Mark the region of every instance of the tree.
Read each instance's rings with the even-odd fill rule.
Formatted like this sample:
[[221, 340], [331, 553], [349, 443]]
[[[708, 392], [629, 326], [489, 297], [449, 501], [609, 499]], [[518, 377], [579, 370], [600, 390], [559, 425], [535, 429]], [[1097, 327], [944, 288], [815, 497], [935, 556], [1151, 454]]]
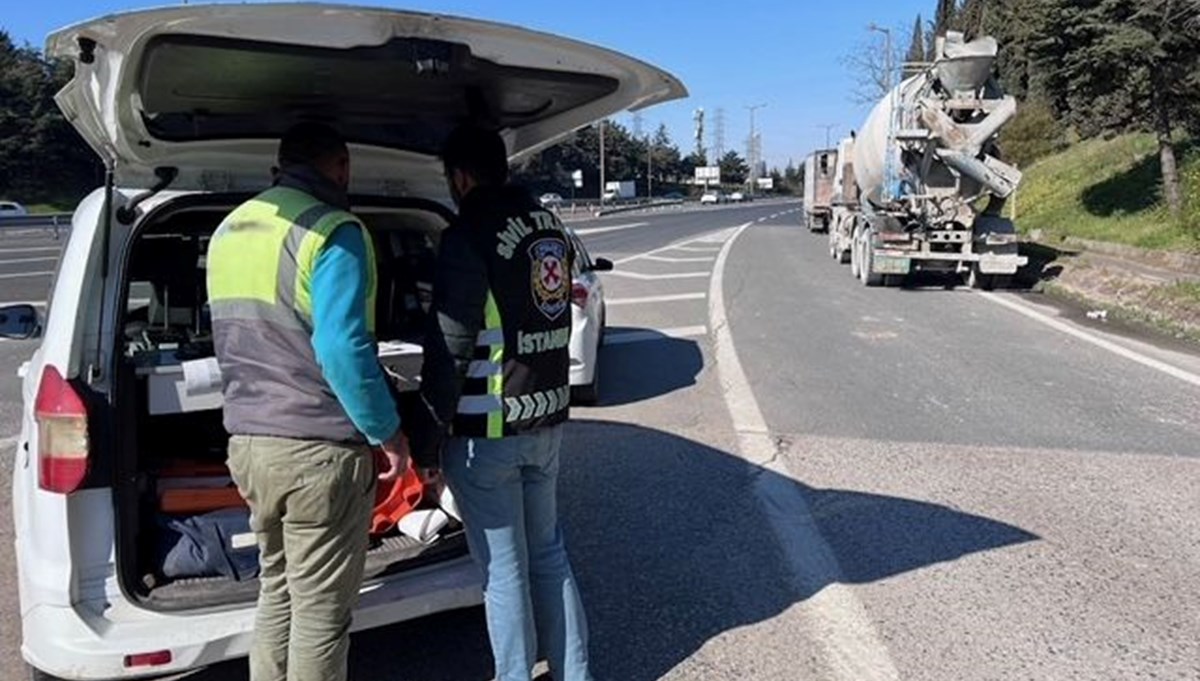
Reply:
[[[905, 60], [906, 64], [913, 65], [928, 62], [926, 47], [925, 25], [922, 17], [919, 14], [916, 19], [909, 49], [906, 55]], [[919, 68], [914, 66], [909, 66], [906, 70], [906, 76], [914, 75], [919, 72]]]
[[851, 52], [842, 58], [842, 65], [848, 69], [855, 82], [849, 99], [856, 104], [868, 104], [878, 101], [887, 95], [897, 83], [895, 74], [899, 72], [897, 66], [902, 63], [904, 53], [893, 41], [892, 54], [888, 55], [887, 42], [884, 36], [873, 33], [871, 37], [859, 45]]
[[29, 47], [17, 47], [6, 33], [0, 31], [0, 197], [17, 199], [27, 202], [55, 202], [73, 204], [98, 183], [98, 159], [65, 119], [54, 102], [54, 95], [71, 77], [70, 65], [44, 59], [39, 52]]
[[954, 23], [958, 9], [956, 0], [938, 0], [937, 8], [935, 13], [934, 26], [934, 36], [944, 36], [946, 32], [954, 28]]
[[1180, 20], [1181, 0], [1089, 0], [1086, 4], [1072, 0], [1039, 0], [1031, 3], [1030, 90], [1050, 103], [1055, 112], [1085, 137], [1134, 129], [1152, 130], [1158, 139], [1164, 198], [1172, 213], [1178, 215], [1182, 205], [1174, 139], [1176, 131], [1200, 120], [1194, 91], [1200, 79], [1200, 27]]
[[745, 183], [747, 177], [750, 169], [744, 159], [735, 151], [730, 150], [719, 161], [722, 183], [738, 185]]

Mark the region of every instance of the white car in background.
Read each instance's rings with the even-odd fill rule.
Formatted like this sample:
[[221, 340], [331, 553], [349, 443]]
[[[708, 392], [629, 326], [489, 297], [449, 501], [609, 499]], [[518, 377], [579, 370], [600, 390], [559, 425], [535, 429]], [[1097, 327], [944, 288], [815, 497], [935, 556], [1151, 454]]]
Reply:
[[541, 206], [548, 208], [556, 208], [562, 205], [563, 199], [561, 195], [552, 192], [550, 193], [545, 193], [539, 197], [539, 202]]
[[[465, 102], [502, 131], [515, 162], [617, 112], [686, 97], [686, 88], [669, 73], [611, 50], [512, 26], [431, 14], [317, 4], [231, 4], [164, 8], [116, 14], [63, 29], [48, 38], [47, 55], [74, 61], [75, 74], [56, 100], [76, 129], [113, 170], [113, 185], [95, 190], [77, 206], [36, 353], [24, 369], [22, 425], [14, 456], [11, 494], [22, 654], [34, 679], [102, 680], [175, 675], [247, 655], [254, 630], [257, 578], [195, 572], [174, 577], [156, 550], [165, 537], [160, 524], [174, 514], [165, 500], [180, 480], [227, 478], [219, 382], [188, 371], [213, 361], [203, 271], [207, 240], [228, 211], [265, 188], [282, 132], [301, 119], [327, 120], [353, 142], [352, 202], [376, 242], [379, 267], [377, 331], [381, 342], [419, 338], [421, 263], [428, 261], [428, 244], [453, 217], [438, 152], [445, 133], [462, 120]], [[352, 629], [381, 627], [481, 602], [480, 577], [459, 535], [415, 544], [398, 535], [372, 545]], [[604, 266], [581, 257], [576, 291], [581, 393], [596, 382], [595, 359], [603, 322], [603, 299], [594, 271]], [[38, 336], [42, 323], [32, 305], [0, 308], [0, 336]], [[216, 543], [216, 556], [238, 549], [236, 540]], [[25, 676], [10, 665], [6, 678]], [[237, 492], [224, 482], [216, 492]]]
[[700, 199], [700, 204], [719, 204], [724, 202], [724, 199], [720, 191], [711, 190], [705, 192]]
[[739, 191], [735, 191], [729, 195], [729, 201], [735, 203], [739, 203], [745, 201], [745, 196], [743, 192]]
[[0, 201], [0, 218], [7, 217], [23, 217], [28, 215], [27, 210], [21, 204], [10, 201]]
[[603, 344], [606, 325], [606, 309], [602, 282], [597, 273], [612, 271], [614, 267], [612, 262], [603, 258], [592, 259], [581, 240], [571, 229], [566, 228], [575, 253], [572, 269], [572, 331], [570, 343], [570, 381], [573, 402], [584, 405], [593, 405], [600, 401], [600, 350]]

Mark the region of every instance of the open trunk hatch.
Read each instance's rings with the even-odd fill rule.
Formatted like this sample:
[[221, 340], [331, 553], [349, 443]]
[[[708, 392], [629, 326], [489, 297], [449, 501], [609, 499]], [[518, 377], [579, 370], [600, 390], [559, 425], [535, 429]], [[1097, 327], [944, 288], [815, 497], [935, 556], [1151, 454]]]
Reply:
[[147, 185], [157, 166], [176, 166], [181, 172], [172, 187], [232, 190], [258, 185], [273, 162], [278, 137], [299, 120], [324, 120], [336, 126], [354, 145], [356, 189], [375, 194], [409, 193], [415, 170], [437, 176], [435, 157], [446, 134], [455, 125], [469, 119], [500, 128], [515, 159], [555, 143], [585, 125], [625, 109], [637, 109], [687, 95], [683, 85], [670, 74], [610, 50], [538, 32], [489, 22], [378, 9], [291, 4], [192, 6], [113, 15], [64, 29], [49, 37], [48, 53], [76, 60], [76, 75], [58, 96], [59, 106], [96, 151], [115, 164], [120, 185]]

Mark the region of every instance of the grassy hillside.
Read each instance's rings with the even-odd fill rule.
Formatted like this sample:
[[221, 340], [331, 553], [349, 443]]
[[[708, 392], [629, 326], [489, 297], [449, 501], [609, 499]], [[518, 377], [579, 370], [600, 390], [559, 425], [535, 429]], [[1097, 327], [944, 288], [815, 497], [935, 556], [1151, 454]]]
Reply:
[[1181, 174], [1185, 180], [1183, 189], [1187, 203], [1182, 221], [1172, 219], [1161, 201], [1161, 176], [1155, 141], [1149, 134], [1131, 134], [1108, 140], [1088, 140], [1038, 162], [1027, 169], [1016, 202], [1018, 227], [1026, 233], [1039, 228], [1048, 237], [1074, 237], [1120, 243], [1154, 249], [1200, 251], [1200, 149], [1189, 143], [1180, 146]]

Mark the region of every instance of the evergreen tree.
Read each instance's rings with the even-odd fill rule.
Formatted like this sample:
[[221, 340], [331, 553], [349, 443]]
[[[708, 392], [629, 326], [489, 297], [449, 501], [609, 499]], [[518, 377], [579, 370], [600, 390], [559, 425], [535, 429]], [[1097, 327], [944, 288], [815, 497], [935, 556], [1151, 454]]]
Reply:
[[[906, 63], [912, 65], [927, 62], [926, 41], [924, 22], [922, 18], [919, 14], [915, 21], [914, 29], [909, 49], [905, 57]], [[920, 69], [910, 66], [906, 71], [906, 77], [913, 75]]]

